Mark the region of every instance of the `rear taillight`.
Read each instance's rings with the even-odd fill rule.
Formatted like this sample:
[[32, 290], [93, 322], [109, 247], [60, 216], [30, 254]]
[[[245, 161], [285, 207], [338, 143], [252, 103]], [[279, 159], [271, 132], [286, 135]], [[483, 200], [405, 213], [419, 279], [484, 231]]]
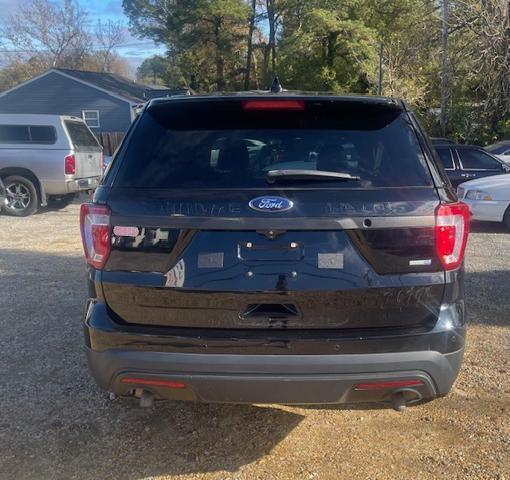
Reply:
[[65, 174], [75, 175], [76, 171], [76, 163], [74, 154], [70, 154], [65, 157]]
[[456, 203], [440, 205], [436, 210], [435, 235], [436, 249], [440, 262], [446, 270], [451, 270], [460, 266], [462, 262], [467, 241], [469, 228], [469, 207], [461, 202]]
[[80, 214], [80, 226], [83, 245], [87, 263], [97, 269], [102, 269], [107, 261], [111, 248], [110, 210], [107, 206], [90, 204], [82, 204]]

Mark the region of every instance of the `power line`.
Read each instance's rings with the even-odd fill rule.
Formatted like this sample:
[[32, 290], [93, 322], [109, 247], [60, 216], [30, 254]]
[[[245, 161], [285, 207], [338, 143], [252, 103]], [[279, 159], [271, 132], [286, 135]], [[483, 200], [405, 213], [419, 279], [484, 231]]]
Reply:
[[[159, 48], [163, 46], [156, 44], [153, 40], [149, 39], [142, 39], [139, 41], [134, 40], [134, 41], [130, 39], [126, 42], [124, 42], [116, 46], [115, 45], [115, 49], [134, 48], [146, 46], [148, 47]], [[32, 49], [3, 48], [0, 48], [0, 53], [40, 53], [42, 50]], [[96, 44], [91, 46], [88, 50], [97, 51], [105, 50], [101, 46]]]

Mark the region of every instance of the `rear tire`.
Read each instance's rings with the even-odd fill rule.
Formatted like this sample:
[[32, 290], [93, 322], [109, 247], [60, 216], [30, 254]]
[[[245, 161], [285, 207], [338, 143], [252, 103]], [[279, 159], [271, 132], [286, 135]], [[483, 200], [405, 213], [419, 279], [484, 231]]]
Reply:
[[510, 205], [505, 212], [503, 219], [503, 223], [509, 232], [510, 230]]
[[3, 179], [7, 195], [7, 204], [4, 208], [5, 213], [12, 216], [23, 217], [29, 216], [33, 214], [38, 210], [40, 202], [36, 187], [31, 179], [23, 176], [8, 176]]
[[76, 197], [76, 193], [71, 193], [69, 194], [65, 194], [61, 196], [57, 196], [51, 197], [48, 198], [48, 207], [54, 209], [62, 209], [68, 206], [74, 201]]

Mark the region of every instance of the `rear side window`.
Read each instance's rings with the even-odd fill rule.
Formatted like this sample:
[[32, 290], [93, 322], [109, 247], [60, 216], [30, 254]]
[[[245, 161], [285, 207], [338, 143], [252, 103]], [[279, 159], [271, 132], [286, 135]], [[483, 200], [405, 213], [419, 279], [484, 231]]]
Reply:
[[442, 162], [445, 169], [454, 169], [453, 161], [451, 151], [449, 148], [436, 148], [437, 152]]
[[66, 121], [65, 125], [74, 147], [78, 148], [83, 147], [98, 147], [99, 145], [95, 137], [89, 130], [85, 124], [80, 122]]
[[31, 140], [34, 143], [45, 143], [52, 144], [56, 142], [56, 135], [55, 128], [51, 126], [30, 126], [29, 129]]
[[56, 132], [54, 127], [50, 126], [13, 125], [0, 125], [0, 143], [11, 144], [54, 144], [56, 141]]
[[471, 169], [494, 170], [501, 170], [501, 164], [496, 160], [489, 155], [479, 150], [475, 150], [459, 149], [458, 152], [462, 165], [464, 169]]
[[0, 125], [0, 143], [28, 143], [30, 140], [28, 126], [12, 125]]
[[[413, 130], [406, 115], [400, 109], [362, 104], [335, 102], [307, 102], [303, 111], [244, 111], [241, 101], [209, 101], [164, 103], [152, 106], [140, 119], [127, 146], [122, 153], [121, 166], [115, 181], [116, 186], [140, 188], [268, 188], [267, 173], [272, 170], [312, 170], [347, 173], [360, 179], [345, 181], [317, 181], [302, 179], [294, 183], [304, 187], [373, 188], [382, 187], [427, 186], [432, 183]], [[283, 188], [280, 184], [272, 188]]]

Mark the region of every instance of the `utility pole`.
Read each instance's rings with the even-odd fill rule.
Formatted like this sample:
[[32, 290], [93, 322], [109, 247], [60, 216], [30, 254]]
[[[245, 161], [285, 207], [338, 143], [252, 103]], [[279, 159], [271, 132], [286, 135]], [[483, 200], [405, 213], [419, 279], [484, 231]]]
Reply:
[[441, 62], [440, 83], [440, 124], [441, 136], [446, 136], [446, 120], [447, 86], [448, 88], [447, 77], [448, 61], [447, 54], [448, 32], [448, 0], [442, 0], [441, 11], [441, 47], [440, 58]]
[[383, 51], [384, 47], [383, 42], [380, 43], [379, 51], [379, 55], [378, 76], [378, 84], [377, 93], [380, 97], [382, 94], [383, 72]]

